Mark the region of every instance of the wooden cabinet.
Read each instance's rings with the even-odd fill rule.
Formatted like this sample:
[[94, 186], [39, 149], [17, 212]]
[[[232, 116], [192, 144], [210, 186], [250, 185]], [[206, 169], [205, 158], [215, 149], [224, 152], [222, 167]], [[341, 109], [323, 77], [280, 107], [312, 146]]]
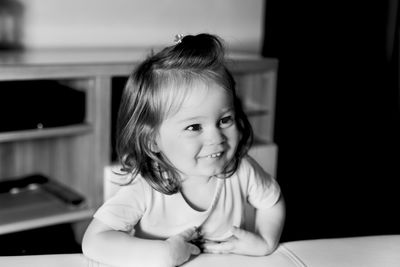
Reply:
[[[8, 132], [0, 132], [0, 180], [16, 178], [34, 173], [41, 173], [71, 188], [85, 196], [87, 202], [83, 205], [73, 207], [51, 200], [38, 203], [13, 200], [12, 205], [0, 204], [0, 234], [8, 233], [61, 223], [82, 221], [91, 217], [93, 213], [103, 201], [103, 179], [105, 167], [111, 165], [111, 102], [113, 77], [127, 77], [135, 64], [143, 59], [150, 50], [122, 49], [113, 49], [29, 50], [18, 52], [0, 52], [0, 91], [4, 81], [15, 81], [50, 80], [60, 82], [85, 93], [86, 113], [83, 123], [57, 127]], [[254, 150], [262, 162], [265, 154], [263, 148], [271, 155], [275, 158], [271, 166], [270, 160], [264, 164], [274, 171], [276, 148], [273, 143], [274, 108], [277, 71], [277, 60], [244, 55], [233, 55], [229, 66], [237, 81], [239, 92], [254, 128], [257, 138]], [[1, 119], [14, 114], [0, 114]], [[13, 102], [18, 106], [18, 99], [7, 99]], [[73, 102], [70, 108], [74, 108]]]
[[277, 76], [278, 61], [276, 59], [240, 57], [241, 58], [235, 58], [230, 67], [234, 75], [237, 85], [237, 90], [254, 131], [255, 137], [255, 141], [253, 146], [249, 153], [252, 156], [259, 162], [262, 167], [274, 176], [276, 176], [277, 158], [278, 149], [274, 142], [274, 137], [275, 99]]

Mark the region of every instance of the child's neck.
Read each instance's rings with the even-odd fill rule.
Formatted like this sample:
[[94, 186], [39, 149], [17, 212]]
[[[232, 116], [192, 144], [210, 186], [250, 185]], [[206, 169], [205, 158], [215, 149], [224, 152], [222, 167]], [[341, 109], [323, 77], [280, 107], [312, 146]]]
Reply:
[[219, 180], [214, 177], [192, 177], [192, 178], [184, 180], [181, 185], [181, 193], [183, 197], [188, 204], [190, 206], [194, 209], [198, 211], [204, 211], [208, 209], [212, 203], [215, 193], [217, 189], [217, 181]]
[[205, 185], [214, 180], [215, 180], [215, 177], [213, 176], [188, 176], [190, 177], [185, 177], [183, 178], [181, 183], [182, 187], [200, 186]]

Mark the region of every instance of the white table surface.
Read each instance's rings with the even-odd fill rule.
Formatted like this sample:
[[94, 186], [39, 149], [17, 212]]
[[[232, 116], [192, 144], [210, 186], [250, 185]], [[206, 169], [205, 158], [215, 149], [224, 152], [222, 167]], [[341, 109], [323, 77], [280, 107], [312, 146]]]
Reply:
[[[297, 267], [400, 267], [400, 235], [385, 235], [383, 236], [373, 236], [308, 240], [282, 243], [278, 249], [271, 255], [263, 257], [250, 257], [246, 256], [225, 254], [224, 255], [202, 254], [181, 266], [186, 267]], [[86, 258], [81, 254], [55, 254], [53, 255], [13, 256], [0, 257], [0, 267], [78, 267], [104, 267], [106, 266]]]

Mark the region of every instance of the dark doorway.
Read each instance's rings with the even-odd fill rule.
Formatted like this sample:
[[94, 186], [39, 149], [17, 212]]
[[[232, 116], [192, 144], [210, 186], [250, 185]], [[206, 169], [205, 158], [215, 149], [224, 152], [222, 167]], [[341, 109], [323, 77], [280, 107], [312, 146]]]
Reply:
[[287, 220], [282, 241], [317, 238], [400, 233], [398, 211], [400, 207], [400, 195], [397, 184], [400, 177], [400, 131], [398, 70], [399, 49], [398, 1], [317, 1], [267, 0], [266, 5], [263, 56], [279, 58], [279, 73], [277, 94], [275, 139], [279, 147], [278, 177], [287, 201]]

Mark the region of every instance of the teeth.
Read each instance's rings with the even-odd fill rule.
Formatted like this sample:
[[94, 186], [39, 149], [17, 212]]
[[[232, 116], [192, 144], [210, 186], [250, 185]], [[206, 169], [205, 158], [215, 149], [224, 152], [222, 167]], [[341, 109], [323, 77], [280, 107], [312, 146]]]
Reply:
[[219, 153], [212, 154], [207, 157], [212, 158], [213, 158], [221, 156], [222, 153], [221, 152]]

